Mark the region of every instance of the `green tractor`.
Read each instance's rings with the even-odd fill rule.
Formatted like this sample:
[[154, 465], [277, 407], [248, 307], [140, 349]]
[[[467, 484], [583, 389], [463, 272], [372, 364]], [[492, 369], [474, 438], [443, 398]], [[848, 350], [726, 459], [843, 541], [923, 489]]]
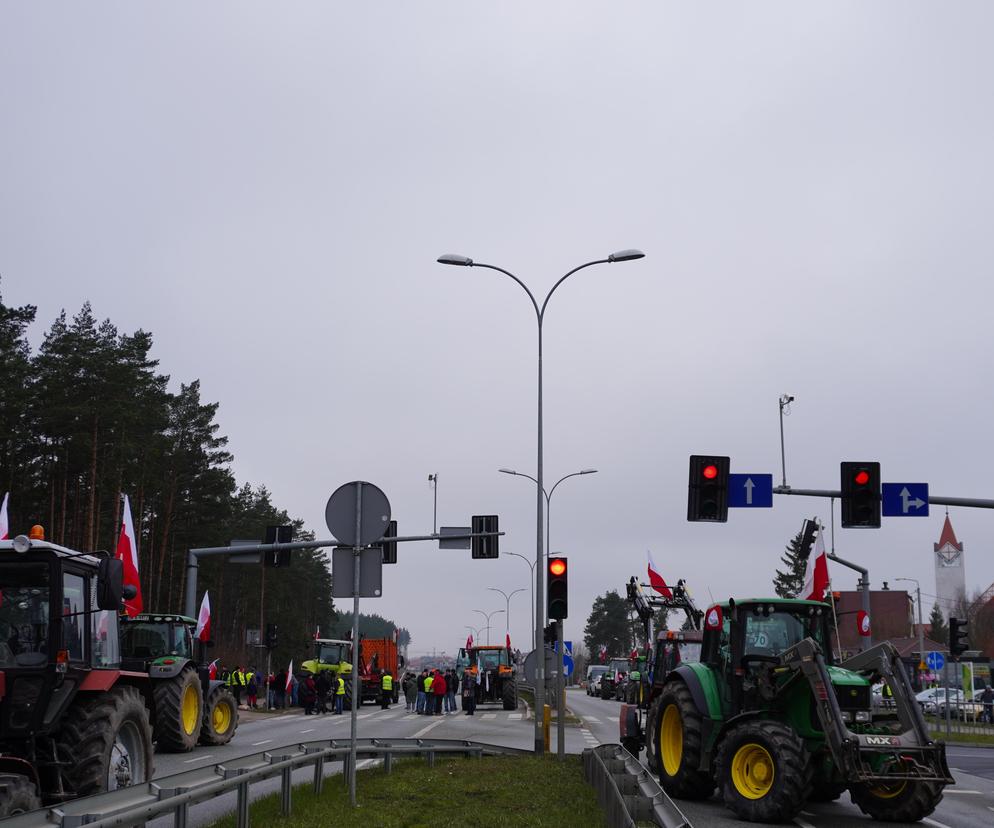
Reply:
[[[758, 822], [792, 821], [808, 801], [832, 801], [848, 790], [854, 803], [877, 821], [916, 822], [934, 812], [946, 785], [952, 783], [943, 743], [932, 741], [896, 649], [887, 641], [837, 665], [832, 655], [829, 623], [831, 608], [822, 602], [779, 599], [730, 600], [707, 610], [701, 658], [697, 663], [685, 662], [668, 674], [649, 717], [659, 734], [653, 745], [659, 754], [660, 780], [667, 793], [681, 799], [709, 798], [717, 785], [726, 806], [741, 819]], [[896, 706], [879, 711], [872, 708], [871, 687], [880, 680], [890, 687]]]
[[352, 642], [347, 640], [323, 639], [314, 639], [315, 657], [301, 663], [301, 670], [312, 674], [316, 677], [320, 672], [329, 672], [332, 680], [332, 694], [334, 694], [335, 679], [340, 675], [345, 681], [344, 687], [345, 695], [343, 703], [344, 709], [352, 710]]
[[193, 633], [196, 627], [196, 619], [174, 614], [143, 613], [132, 618], [121, 617], [122, 665], [124, 669], [149, 674], [152, 688], [154, 736], [158, 750], [169, 752], [184, 752], [193, 749], [197, 744], [217, 746], [230, 742], [238, 726], [237, 704], [232, 693], [223, 682], [209, 679], [209, 670], [195, 656]]

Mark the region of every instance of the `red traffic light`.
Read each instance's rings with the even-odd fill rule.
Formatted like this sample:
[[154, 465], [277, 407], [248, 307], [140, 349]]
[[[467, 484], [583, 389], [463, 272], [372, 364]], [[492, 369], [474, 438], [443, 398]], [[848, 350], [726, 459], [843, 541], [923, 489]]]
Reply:
[[556, 577], [563, 575], [566, 571], [567, 567], [566, 561], [562, 559], [551, 559], [549, 563], [549, 572]]
[[865, 470], [861, 470], [854, 476], [854, 482], [858, 485], [862, 486], [867, 484], [870, 479], [869, 473]]
[[705, 478], [709, 480], [716, 478], [718, 474], [718, 468], [714, 465], [708, 465], [703, 468], [702, 473]]

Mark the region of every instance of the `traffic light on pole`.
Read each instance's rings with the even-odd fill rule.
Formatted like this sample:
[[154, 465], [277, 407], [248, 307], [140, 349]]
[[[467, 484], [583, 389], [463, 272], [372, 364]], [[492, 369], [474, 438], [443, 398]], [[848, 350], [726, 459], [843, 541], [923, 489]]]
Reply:
[[841, 527], [846, 528], [879, 528], [881, 524], [881, 491], [880, 464], [876, 462], [841, 462]]
[[728, 482], [730, 459], [726, 456], [711, 456], [691, 455], [690, 460], [690, 470], [688, 490], [688, 521], [727, 522], [728, 506]]
[[554, 645], [558, 638], [558, 623], [555, 621], [551, 621], [550, 624], [543, 628], [544, 642], [549, 645]]
[[[490, 559], [499, 557], [499, 535], [493, 534], [488, 537], [471, 537], [471, 555], [473, 559]], [[486, 515], [484, 516], [472, 516], [471, 523], [471, 532], [475, 535], [481, 533], [498, 533], [498, 515]]]
[[[282, 526], [267, 526], [264, 544], [289, 543], [293, 542], [293, 525], [284, 525]], [[290, 550], [267, 550], [263, 555], [264, 565], [268, 567], [284, 567], [290, 565]]]
[[547, 566], [548, 617], [560, 620], [568, 618], [568, 563], [565, 557], [550, 557]]
[[391, 520], [385, 533], [380, 542], [382, 550], [382, 564], [397, 564], [397, 542], [390, 542], [390, 538], [397, 538], [397, 521]]
[[968, 632], [967, 624], [966, 620], [950, 617], [948, 623], [949, 649], [951, 655], [956, 659], [969, 648], [967, 640]]
[[277, 644], [277, 625], [273, 623], [266, 624], [265, 635], [265, 646], [270, 649], [276, 648]]
[[802, 527], [801, 539], [798, 552], [798, 558], [805, 561], [809, 557], [819, 529], [817, 522], [813, 520], [806, 519]]

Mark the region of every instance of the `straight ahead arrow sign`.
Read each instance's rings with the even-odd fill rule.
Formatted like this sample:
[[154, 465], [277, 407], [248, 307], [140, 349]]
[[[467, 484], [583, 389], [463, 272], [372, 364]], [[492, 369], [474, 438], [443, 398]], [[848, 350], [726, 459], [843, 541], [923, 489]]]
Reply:
[[728, 507], [751, 508], [772, 508], [773, 485], [771, 474], [730, 474], [728, 478]]

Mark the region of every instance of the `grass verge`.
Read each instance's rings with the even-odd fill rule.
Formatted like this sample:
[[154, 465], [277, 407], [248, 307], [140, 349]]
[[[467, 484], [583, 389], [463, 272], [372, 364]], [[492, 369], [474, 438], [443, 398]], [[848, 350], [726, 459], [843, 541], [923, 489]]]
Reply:
[[[357, 808], [350, 807], [348, 791], [341, 776], [326, 778], [322, 795], [316, 797], [310, 784], [294, 787], [292, 816], [281, 818], [278, 793], [262, 798], [251, 805], [250, 824], [282, 828], [306, 828], [332, 825], [338, 828], [452, 828], [471, 825], [475, 828], [509, 828], [520, 826], [559, 828], [569, 825], [607, 825], [592, 788], [584, 782], [580, 757], [569, 756], [561, 763], [552, 758], [499, 756], [479, 759], [449, 758], [437, 760], [433, 769], [421, 758], [397, 762], [389, 776], [381, 767], [360, 771], [357, 778]], [[212, 824], [212, 828], [235, 828], [235, 817], [230, 815]]]
[[931, 731], [931, 738], [937, 740], [941, 739], [949, 743], [959, 743], [989, 746], [994, 746], [994, 735], [978, 733], [961, 732], [953, 731], [947, 736], [944, 729]]

